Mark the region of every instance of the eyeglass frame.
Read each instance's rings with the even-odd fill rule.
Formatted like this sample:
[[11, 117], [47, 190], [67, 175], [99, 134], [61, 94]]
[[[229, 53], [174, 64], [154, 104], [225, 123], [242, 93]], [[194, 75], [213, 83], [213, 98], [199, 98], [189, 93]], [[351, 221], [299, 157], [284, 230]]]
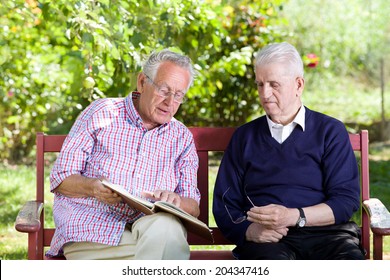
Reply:
[[[227, 206], [224, 198], [228, 192], [231, 188], [232, 187], [228, 187], [226, 191], [222, 194], [222, 201], [224, 205], [226, 211], [232, 222], [232, 223], [237, 224], [239, 224], [247, 220], [247, 215], [245, 214], [242, 216], [234, 220]], [[246, 197], [253, 207], [257, 207], [255, 205], [248, 195], [246, 191], [247, 184], [246, 186], [245, 184], [244, 188], [244, 192]]]
[[[177, 104], [182, 104], [187, 100], [186, 95], [185, 97], [186, 92], [179, 91], [177, 92], [169, 91], [166, 92], [166, 94], [161, 94], [161, 89], [162, 87], [158, 85], [145, 73], [143, 73], [146, 77], [151, 83], [154, 86], [158, 96], [159, 96], [165, 99], [171, 96], [173, 96], [174, 102], [179, 103]], [[180, 92], [180, 94], [182, 94], [181, 100], [177, 100], [178, 95], [179, 97], [178, 92]], [[168, 86], [166, 86], [167, 90], [168, 90]]]

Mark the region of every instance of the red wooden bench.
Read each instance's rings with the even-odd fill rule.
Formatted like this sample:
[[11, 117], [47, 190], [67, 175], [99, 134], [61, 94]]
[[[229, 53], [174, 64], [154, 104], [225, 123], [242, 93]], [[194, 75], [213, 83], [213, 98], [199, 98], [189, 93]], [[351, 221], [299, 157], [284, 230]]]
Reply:
[[[44, 250], [49, 246], [54, 233], [54, 228], [48, 228], [44, 216], [44, 181], [45, 155], [55, 152], [59, 152], [61, 148], [66, 135], [46, 135], [38, 132], [36, 140], [37, 147], [36, 156], [36, 197], [34, 201], [29, 201], [24, 205], [16, 219], [15, 227], [18, 231], [28, 233], [28, 259], [45, 259]], [[373, 259], [382, 259], [382, 236], [390, 234], [390, 215], [386, 208], [378, 199], [370, 198], [369, 183], [369, 162], [368, 155], [369, 147], [368, 132], [364, 130], [358, 134], [350, 134], [350, 140], [354, 149], [358, 155], [361, 179], [361, 215], [362, 245], [367, 253], [366, 258], [370, 260], [370, 227], [373, 233]], [[210, 152], [223, 152], [227, 145], [234, 131], [234, 128], [189, 128], [193, 134], [199, 157], [198, 186], [202, 196], [200, 205], [201, 213], [199, 218], [207, 224], [209, 224], [209, 186], [209, 158]], [[226, 249], [220, 250], [215, 248], [198, 250], [192, 246], [191, 259], [233, 259], [231, 251]], [[214, 244], [189, 233], [188, 238], [190, 245], [233, 245], [225, 239], [218, 228], [213, 227]]]

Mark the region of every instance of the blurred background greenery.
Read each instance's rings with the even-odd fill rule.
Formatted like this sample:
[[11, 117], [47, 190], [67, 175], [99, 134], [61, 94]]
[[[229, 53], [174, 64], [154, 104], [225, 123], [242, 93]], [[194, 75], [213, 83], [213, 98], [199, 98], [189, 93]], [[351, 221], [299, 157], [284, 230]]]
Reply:
[[351, 129], [380, 122], [389, 118], [389, 98], [385, 99], [381, 88], [385, 88], [390, 50], [390, 32], [387, 16], [390, 12], [390, 6], [386, 0], [292, 0], [258, 1], [242, 0], [238, 1], [184, 0], [179, 1], [97, 0], [3, 0], [0, 9], [0, 125], [0, 159], [12, 163], [28, 162], [34, 149], [35, 133], [39, 131], [50, 133], [67, 133], [77, 116], [92, 100], [103, 97], [125, 96], [135, 88], [135, 79], [145, 56], [155, 49], [170, 47], [188, 54], [193, 60], [199, 73], [194, 86], [189, 93], [189, 102], [183, 104], [177, 117], [189, 126], [202, 126], [239, 125], [261, 114], [255, 88], [252, 61], [257, 50], [270, 42], [287, 41], [296, 46], [304, 59], [309, 54], [315, 54], [319, 59], [319, 65], [306, 68], [306, 90], [304, 96], [305, 103], [313, 109], [329, 113], [349, 124]]
[[[343, 121], [351, 133], [368, 127], [372, 146], [372, 190], [378, 196], [388, 197], [390, 185], [388, 149], [390, 134], [390, 97], [387, 89], [389, 84], [390, 26], [388, 19], [390, 8], [387, 0], [234, 0], [144, 0], [2, 0], [0, 7], [0, 179], [1, 190], [0, 197], [1, 238], [5, 245], [16, 236], [13, 228], [13, 220], [22, 201], [33, 198], [34, 180], [35, 133], [41, 131], [51, 134], [64, 134], [68, 132], [78, 114], [96, 98], [125, 96], [136, 87], [135, 80], [145, 56], [153, 50], [168, 47], [187, 54], [192, 58], [199, 73], [194, 85], [188, 93], [189, 101], [181, 106], [177, 118], [189, 126], [238, 126], [262, 114], [254, 84], [253, 61], [255, 53], [267, 43], [287, 41], [296, 46], [304, 60], [306, 85], [303, 97], [304, 104], [312, 109], [329, 114]], [[385, 203], [389, 208], [390, 198]]]

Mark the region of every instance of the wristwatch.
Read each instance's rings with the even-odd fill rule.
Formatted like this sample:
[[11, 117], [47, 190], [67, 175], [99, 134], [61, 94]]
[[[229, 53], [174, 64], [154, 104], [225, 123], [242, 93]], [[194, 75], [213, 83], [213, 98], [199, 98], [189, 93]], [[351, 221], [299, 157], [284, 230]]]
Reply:
[[302, 208], [298, 208], [300, 215], [300, 216], [297, 221], [296, 225], [299, 229], [300, 228], [304, 227], [306, 223], [306, 219], [305, 214]]

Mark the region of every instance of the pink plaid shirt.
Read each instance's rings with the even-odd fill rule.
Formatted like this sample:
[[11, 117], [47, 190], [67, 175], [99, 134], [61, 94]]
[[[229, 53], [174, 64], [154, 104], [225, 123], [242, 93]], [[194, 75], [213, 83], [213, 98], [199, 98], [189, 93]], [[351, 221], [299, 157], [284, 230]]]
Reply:
[[123, 203], [112, 205], [105, 204], [91, 197], [85, 198], [68, 198], [54, 191], [59, 184], [67, 177], [73, 174], [80, 174], [84, 176], [93, 178], [106, 177], [112, 182], [123, 186], [134, 195], [139, 195], [143, 190], [152, 191], [156, 189], [164, 189], [176, 192], [181, 196], [195, 199], [199, 204], [200, 196], [197, 184], [198, 157], [191, 132], [180, 122], [174, 119], [170, 122], [149, 131], [144, 128], [141, 118], [133, 106], [132, 98], [137, 98], [140, 93], [134, 93], [125, 98], [109, 98], [97, 100], [82, 112], [76, 121], [66, 139], [50, 175], [51, 191], [55, 193], [53, 212], [56, 228], [48, 256], [62, 255], [62, 246], [68, 242], [78, 242], [85, 241], [96, 242], [114, 246], [118, 244], [124, 230], [126, 223], [130, 223], [144, 215]]

